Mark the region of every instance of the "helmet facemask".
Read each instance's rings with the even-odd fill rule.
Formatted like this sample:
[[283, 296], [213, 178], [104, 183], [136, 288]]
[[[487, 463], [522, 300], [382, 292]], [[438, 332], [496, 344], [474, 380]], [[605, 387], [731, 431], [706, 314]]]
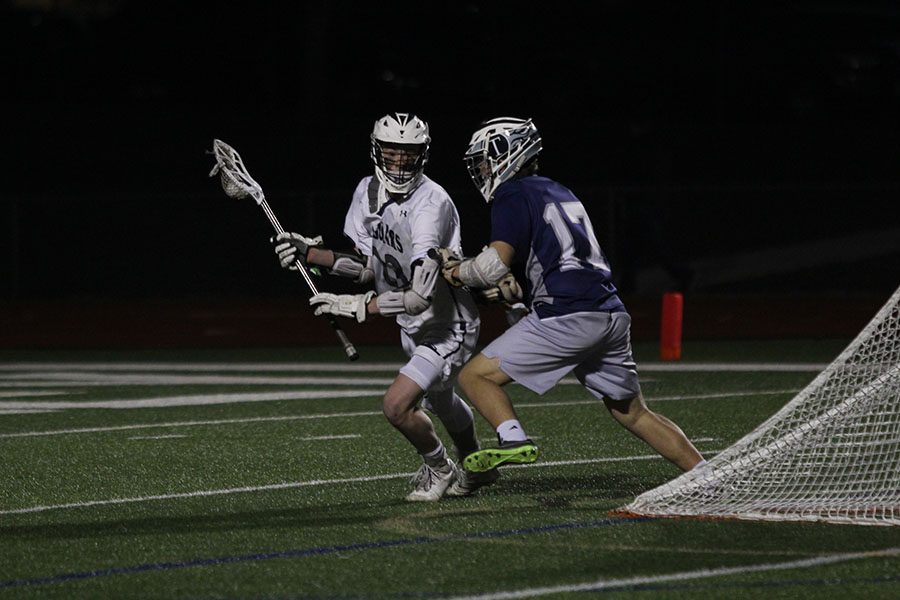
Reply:
[[391, 113], [377, 120], [371, 135], [371, 157], [374, 163], [376, 176], [388, 192], [395, 194], [408, 194], [418, 186], [429, 156], [430, 135], [427, 123], [410, 113]]
[[389, 192], [397, 194], [406, 194], [416, 187], [421, 176], [428, 158], [428, 149], [426, 144], [399, 144], [372, 139], [372, 157], [376, 167], [376, 174], [381, 182]]
[[513, 118], [497, 118], [485, 122], [481, 128], [473, 134], [464, 158], [469, 175], [487, 202], [491, 201], [495, 190], [502, 183], [512, 178], [542, 150], [540, 134], [531, 121]]

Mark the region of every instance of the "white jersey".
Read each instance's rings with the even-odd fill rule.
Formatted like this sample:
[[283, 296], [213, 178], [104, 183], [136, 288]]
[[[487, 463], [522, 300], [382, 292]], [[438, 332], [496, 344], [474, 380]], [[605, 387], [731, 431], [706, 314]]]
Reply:
[[[345, 219], [344, 232], [363, 255], [374, 257], [375, 288], [377, 293], [408, 289], [411, 281], [411, 264], [427, 255], [429, 249], [441, 247], [450, 248], [462, 257], [459, 215], [448, 193], [436, 183], [423, 174], [420, 185], [399, 203], [388, 197], [376, 178], [369, 176], [362, 179], [354, 191], [352, 202]], [[398, 324], [409, 333], [445, 323], [464, 322], [478, 323], [478, 310], [469, 292], [452, 287], [441, 278], [436, 284], [431, 306], [419, 315], [400, 314], [396, 318]]]

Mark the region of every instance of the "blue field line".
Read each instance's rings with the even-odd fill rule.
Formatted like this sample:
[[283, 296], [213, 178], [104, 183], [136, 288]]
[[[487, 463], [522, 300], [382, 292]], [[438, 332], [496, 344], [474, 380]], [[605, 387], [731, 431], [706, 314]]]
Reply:
[[384, 540], [351, 544], [287, 550], [264, 553], [210, 558], [201, 558], [182, 561], [151, 563], [63, 574], [45, 577], [0, 581], [0, 589], [63, 583], [117, 575], [130, 574], [259, 561], [283, 558], [295, 558], [333, 554], [342, 552], [375, 550], [389, 548], [480, 539], [486, 539], [547, 533], [566, 530], [583, 529], [644, 522], [652, 520], [648, 518], [636, 518], [614, 519], [606, 518], [586, 522], [566, 523], [523, 528], [434, 537], [421, 537], [391, 540]]

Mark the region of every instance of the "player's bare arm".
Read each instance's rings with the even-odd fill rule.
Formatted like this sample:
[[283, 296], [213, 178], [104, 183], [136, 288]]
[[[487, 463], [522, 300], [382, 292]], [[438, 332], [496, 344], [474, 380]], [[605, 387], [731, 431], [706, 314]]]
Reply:
[[322, 236], [310, 238], [289, 231], [272, 238], [281, 267], [288, 269], [296, 269], [295, 262], [299, 260], [307, 265], [324, 267], [331, 274], [351, 279], [357, 283], [371, 283], [374, 279], [374, 274], [371, 263], [372, 258], [355, 251], [337, 251], [322, 247]]

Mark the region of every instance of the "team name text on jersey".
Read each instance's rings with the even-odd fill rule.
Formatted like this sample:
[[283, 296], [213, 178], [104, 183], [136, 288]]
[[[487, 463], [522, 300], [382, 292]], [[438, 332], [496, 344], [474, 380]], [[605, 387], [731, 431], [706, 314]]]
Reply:
[[398, 236], [387, 226], [382, 222], [378, 222], [372, 234], [373, 237], [390, 246], [397, 251], [403, 253], [403, 247]]

